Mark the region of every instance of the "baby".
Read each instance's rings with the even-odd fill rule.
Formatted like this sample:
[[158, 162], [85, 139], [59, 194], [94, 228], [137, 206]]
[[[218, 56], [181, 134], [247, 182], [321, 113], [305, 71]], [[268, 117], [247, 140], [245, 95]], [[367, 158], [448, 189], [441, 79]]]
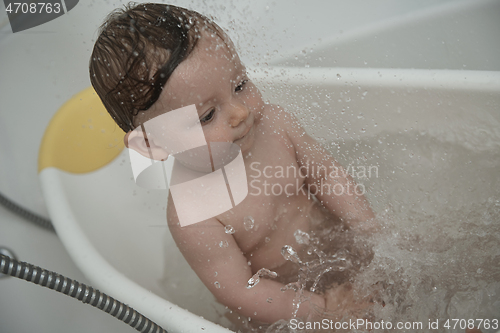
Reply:
[[[206, 142], [227, 142], [236, 144], [241, 150], [249, 184], [249, 193], [242, 202], [226, 212], [192, 225], [181, 226], [175, 202], [169, 194], [167, 220], [172, 236], [187, 261], [203, 282], [220, 302], [244, 316], [267, 323], [292, 317], [295, 292], [282, 290], [285, 284], [278, 279], [262, 279], [251, 288], [247, 287], [249, 281], [261, 268], [273, 271], [281, 277], [290, 274], [290, 268], [281, 252], [284, 245], [292, 245], [300, 252], [294, 235], [295, 231], [311, 232], [319, 215], [325, 223], [342, 224], [346, 229], [371, 221], [374, 215], [363, 195], [354, 190], [356, 185], [349, 175], [338, 171], [333, 177], [330, 171], [343, 169], [314, 139], [307, 135], [297, 120], [282, 108], [264, 102], [258, 89], [249, 78], [230, 39], [215, 23], [198, 13], [178, 7], [159, 4], [140, 4], [111, 14], [102, 27], [91, 57], [90, 66], [91, 82], [106, 108], [120, 127], [126, 132], [125, 141], [127, 146], [147, 156], [147, 151], [161, 151], [165, 149], [154, 135], [149, 135], [146, 140], [134, 130], [153, 118], [186, 106], [195, 105]], [[350, 289], [344, 285], [322, 294], [307, 292], [296, 316], [303, 318], [312, 318], [314, 307], [333, 310], [345, 305]], [[346, 189], [340, 194], [316, 190], [336, 187]], [[313, 195], [307, 189], [316, 189]]]

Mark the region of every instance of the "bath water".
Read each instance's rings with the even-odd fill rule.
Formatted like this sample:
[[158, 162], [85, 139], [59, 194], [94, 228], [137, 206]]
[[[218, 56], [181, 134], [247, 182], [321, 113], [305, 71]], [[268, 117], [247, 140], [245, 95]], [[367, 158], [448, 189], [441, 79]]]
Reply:
[[[409, 131], [401, 133], [384, 133], [363, 140], [330, 142], [326, 145], [332, 154], [364, 187], [366, 195], [377, 214], [379, 230], [374, 234], [340, 233], [335, 240], [342, 242], [341, 237], [345, 237], [348, 250], [337, 247], [326, 255], [318, 246], [332, 240], [321, 233], [312, 234], [296, 231], [296, 243], [284, 247], [282, 255], [301, 268], [295, 282], [286, 287], [296, 290], [295, 305], [300, 307], [302, 290], [316, 288], [330, 276], [337, 275], [352, 282], [355, 299], [370, 298], [374, 301], [367, 310], [326, 314], [325, 318], [338, 322], [366, 318], [373, 322], [408, 323], [421, 323], [422, 327], [402, 329], [378, 329], [374, 332], [463, 332], [472, 319], [476, 327], [483, 318], [481, 332], [496, 332], [493, 319], [500, 320], [500, 139], [493, 137], [474, 141], [474, 133], [468, 133], [468, 141], [463, 141], [438, 131], [430, 132]], [[283, 320], [269, 326], [247, 323], [241, 331], [264, 332], [304, 332], [291, 323]], [[310, 255], [308, 263], [294, 249], [304, 243]], [[361, 327], [357, 329], [336, 330], [344, 332], [362, 332], [369, 331]], [[368, 254], [369, 261], [356, 261], [356, 256]], [[439, 327], [429, 328], [429, 322], [437, 322]]]

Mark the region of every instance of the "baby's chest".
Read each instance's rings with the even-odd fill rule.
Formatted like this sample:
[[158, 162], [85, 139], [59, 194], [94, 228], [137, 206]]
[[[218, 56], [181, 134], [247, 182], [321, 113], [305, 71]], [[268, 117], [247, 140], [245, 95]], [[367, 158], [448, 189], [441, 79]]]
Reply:
[[246, 167], [247, 179], [249, 187], [249, 195], [254, 196], [258, 196], [262, 195], [267, 196], [290, 196], [289, 192], [303, 185], [305, 178], [305, 170], [301, 167], [297, 161], [293, 147], [289, 147], [281, 142], [273, 142], [267, 144], [264, 152], [255, 158], [246, 163]]
[[297, 189], [303, 187], [304, 181], [299, 165], [296, 160], [294, 150], [279, 142], [274, 141], [267, 144], [264, 151], [245, 163], [247, 176], [248, 192], [247, 197], [237, 206], [220, 217], [224, 224], [230, 224], [239, 231], [236, 237], [241, 248], [245, 252], [259, 243], [270, 237], [275, 230], [277, 224], [285, 215], [291, 211], [290, 207], [295, 207], [297, 202], [304, 197]]

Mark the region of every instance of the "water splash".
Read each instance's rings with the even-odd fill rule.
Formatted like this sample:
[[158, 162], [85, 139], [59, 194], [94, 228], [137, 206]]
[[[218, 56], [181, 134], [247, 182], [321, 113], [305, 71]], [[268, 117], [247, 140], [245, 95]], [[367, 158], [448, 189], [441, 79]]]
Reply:
[[301, 304], [308, 300], [304, 291], [316, 292], [318, 289], [318, 285], [322, 277], [329, 272], [342, 272], [353, 265], [346, 251], [340, 250], [333, 254], [328, 255], [317, 247], [316, 244], [324, 243], [317, 237], [298, 229], [294, 234], [297, 243], [301, 245], [307, 245], [303, 251], [313, 257], [304, 260], [300, 258], [298, 253], [292, 246], [288, 245], [283, 246], [281, 253], [285, 260], [289, 261], [299, 266], [298, 278], [297, 281], [288, 283], [281, 289], [282, 291], [293, 290], [296, 294], [293, 303], [293, 317], [296, 317]]
[[294, 235], [295, 239], [298, 244], [306, 244], [306, 245], [310, 243], [310, 238], [309, 234], [308, 234], [299, 229], [295, 231]]
[[255, 222], [254, 218], [251, 216], [246, 216], [244, 219], [244, 227], [246, 231], [249, 231], [254, 228]]
[[234, 226], [233, 228], [231, 225], [226, 225], [228, 226], [225, 226], [224, 230], [226, 234], [234, 234], [235, 232]]
[[254, 287], [260, 282], [260, 278], [264, 277], [273, 278], [279, 277], [277, 273], [265, 268], [262, 268], [256, 273], [248, 280], [246, 288], [250, 289]]
[[[364, 166], [379, 165], [380, 175], [363, 180], [371, 204], [377, 212], [378, 232], [367, 236], [353, 235], [342, 230], [325, 228], [324, 232], [305, 232], [298, 230], [294, 233], [296, 244], [289, 243], [282, 253], [299, 270], [285, 285], [284, 290], [295, 291], [294, 310], [301, 304], [301, 291], [315, 288], [319, 292], [330, 275], [349, 276], [357, 296], [375, 295], [376, 301], [369, 311], [375, 321], [390, 319], [394, 322], [421, 322], [426, 324], [429, 320], [443, 323], [449, 318], [480, 318], [492, 320], [500, 317], [500, 179], [500, 152], [497, 137], [481, 137], [482, 133], [465, 123], [459, 135], [443, 133], [436, 129], [421, 131], [409, 131], [402, 134], [385, 134], [359, 141], [344, 141], [330, 145], [341, 165], [358, 165], [357, 161], [363, 161]], [[282, 320], [259, 330], [250, 329], [251, 332], [301, 332], [290, 328], [290, 321]], [[348, 318], [361, 318], [357, 314], [340, 311], [326, 318], [339, 321]], [[464, 330], [429, 329], [424, 325], [423, 333], [463, 333]], [[361, 254], [372, 251], [372, 261], [360, 260]], [[322, 244], [335, 245], [334, 251], [327, 250]], [[483, 333], [494, 333], [491, 327]], [[457, 142], [464, 136], [468, 139]]]
[[288, 245], [284, 245], [281, 251], [282, 256], [287, 260], [293, 262], [297, 264], [302, 264], [302, 262], [298, 256], [297, 252], [290, 246]]

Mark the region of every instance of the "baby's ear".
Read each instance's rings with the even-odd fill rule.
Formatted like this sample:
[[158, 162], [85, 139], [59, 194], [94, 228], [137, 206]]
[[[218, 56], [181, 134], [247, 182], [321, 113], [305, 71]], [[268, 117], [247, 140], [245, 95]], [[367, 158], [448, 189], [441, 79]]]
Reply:
[[127, 133], [124, 138], [124, 143], [127, 148], [132, 149], [144, 156], [151, 159], [160, 161], [168, 158], [168, 153], [162, 148], [156, 144], [154, 138], [147, 135], [142, 131], [141, 127], [139, 127]]

